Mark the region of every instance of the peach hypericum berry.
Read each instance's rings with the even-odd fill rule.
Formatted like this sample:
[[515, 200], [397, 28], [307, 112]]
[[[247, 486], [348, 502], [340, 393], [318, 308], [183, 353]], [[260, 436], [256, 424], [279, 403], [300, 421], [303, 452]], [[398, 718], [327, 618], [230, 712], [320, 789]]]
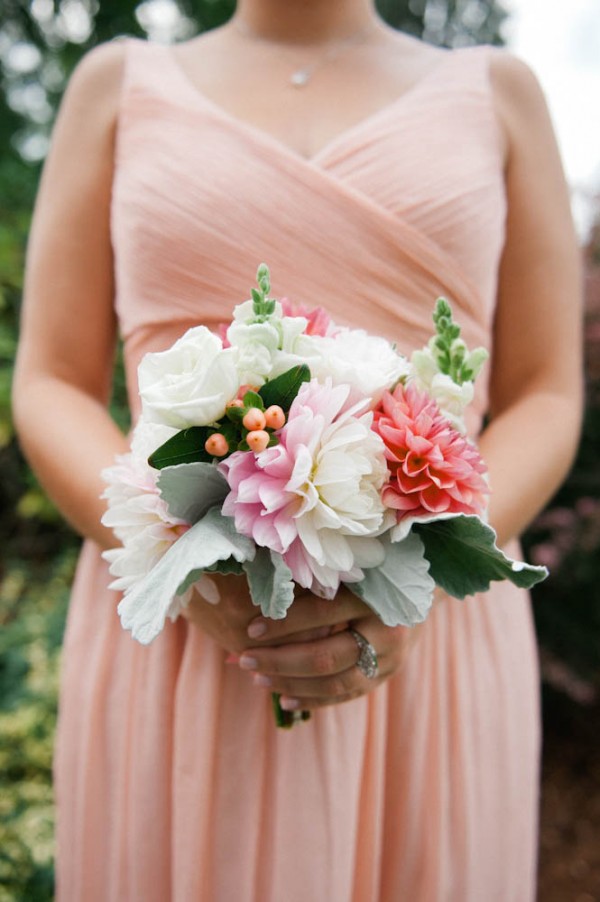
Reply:
[[250, 431], [260, 431], [264, 430], [266, 423], [265, 413], [258, 408], [253, 407], [248, 409], [242, 420], [243, 426]]
[[282, 408], [278, 405], [273, 405], [267, 408], [264, 415], [267, 427], [275, 430], [281, 428], [285, 423], [285, 414]]
[[251, 450], [256, 453], [260, 453], [267, 448], [270, 438], [269, 434], [262, 429], [254, 430], [249, 432], [246, 437], [246, 441]]
[[206, 439], [204, 447], [207, 453], [213, 456], [222, 457], [228, 453], [229, 447], [227, 440], [223, 434], [216, 432], [211, 435]]

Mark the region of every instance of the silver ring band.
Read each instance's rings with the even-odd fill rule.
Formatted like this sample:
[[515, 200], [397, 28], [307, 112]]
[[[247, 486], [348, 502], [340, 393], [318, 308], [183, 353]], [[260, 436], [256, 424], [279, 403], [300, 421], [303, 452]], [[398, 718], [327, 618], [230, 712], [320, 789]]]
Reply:
[[369, 679], [373, 679], [377, 677], [379, 672], [376, 652], [374, 648], [363, 635], [349, 626], [349, 632], [357, 644], [359, 651], [359, 657], [355, 665], [365, 677]]

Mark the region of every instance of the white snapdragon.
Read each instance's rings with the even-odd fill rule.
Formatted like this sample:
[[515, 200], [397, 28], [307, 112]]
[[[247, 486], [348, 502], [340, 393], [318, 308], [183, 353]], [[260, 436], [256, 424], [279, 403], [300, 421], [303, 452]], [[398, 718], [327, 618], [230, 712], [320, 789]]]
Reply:
[[425, 391], [436, 403], [442, 413], [452, 424], [459, 431], [464, 434], [466, 430], [464, 419], [465, 410], [472, 401], [474, 396], [474, 382], [469, 380], [459, 384], [448, 375], [441, 372], [435, 355], [429, 346], [413, 353], [410, 362], [410, 374], [412, 383], [421, 391]]
[[[281, 303], [275, 302], [273, 313], [267, 316], [257, 316], [252, 301], [248, 301], [235, 308], [232, 322], [227, 331], [227, 338], [236, 353], [236, 363], [241, 383], [260, 386], [271, 377], [294, 365], [304, 362], [295, 352], [295, 345], [298, 338], [304, 331], [308, 321], [303, 317], [283, 317]], [[281, 368], [278, 363], [281, 358], [292, 360], [287, 367]]]

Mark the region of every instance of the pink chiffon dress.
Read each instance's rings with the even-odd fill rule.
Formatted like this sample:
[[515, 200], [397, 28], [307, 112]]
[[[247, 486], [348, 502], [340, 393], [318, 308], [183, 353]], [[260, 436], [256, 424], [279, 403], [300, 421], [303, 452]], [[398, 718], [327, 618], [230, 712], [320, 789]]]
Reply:
[[[214, 641], [183, 620], [168, 625], [152, 646], [141, 647], [120, 627], [110, 575], [96, 545], [85, 543], [76, 576], [65, 637], [56, 758], [58, 900], [67, 902], [530, 902], [535, 891], [539, 739], [538, 671], [529, 597], [511, 585], [495, 584], [487, 594], [460, 601], [440, 595], [403, 671], [369, 694], [346, 704], [321, 709], [289, 732], [275, 729], [269, 693], [254, 686]], [[448, 297], [470, 346], [491, 344], [499, 261], [504, 242], [506, 209], [501, 134], [492, 105], [489, 68], [493, 47], [452, 50], [406, 94], [342, 133], [307, 161], [272, 137], [235, 118], [197, 91], [168, 47], [128, 38], [118, 125], [112, 208], [117, 314], [123, 339], [133, 416], [140, 409], [135, 371], [143, 353], [166, 348], [192, 324], [217, 327], [248, 294], [259, 262], [270, 265], [274, 295], [328, 310], [335, 321], [393, 339], [404, 353], [422, 345], [430, 333], [434, 299]], [[488, 385], [482, 375], [469, 427], [476, 435], [486, 409]]]

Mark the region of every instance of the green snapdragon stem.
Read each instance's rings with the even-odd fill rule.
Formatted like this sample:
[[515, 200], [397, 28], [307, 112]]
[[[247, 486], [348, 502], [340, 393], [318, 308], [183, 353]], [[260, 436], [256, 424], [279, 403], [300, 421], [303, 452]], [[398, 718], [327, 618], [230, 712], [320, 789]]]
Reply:
[[[289, 729], [297, 722], [296, 712], [283, 710], [280, 704], [280, 693], [272, 693], [272, 701], [276, 724], [277, 727]], [[311, 715], [309, 711], [301, 711], [301, 720], [304, 721], [310, 719]]]

